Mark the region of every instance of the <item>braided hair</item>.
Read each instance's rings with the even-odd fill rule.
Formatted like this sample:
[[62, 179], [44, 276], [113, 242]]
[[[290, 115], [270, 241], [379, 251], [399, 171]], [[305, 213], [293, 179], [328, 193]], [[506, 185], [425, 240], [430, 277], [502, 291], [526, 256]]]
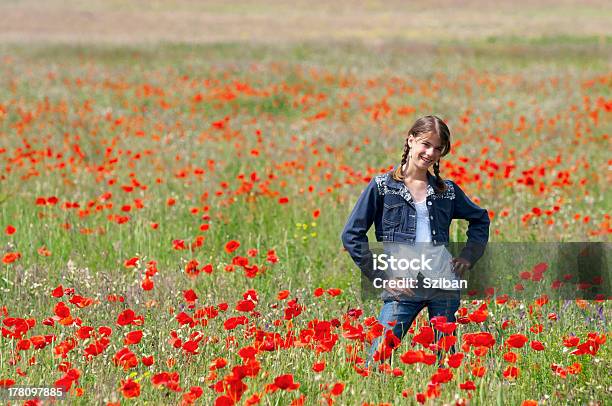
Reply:
[[[404, 168], [408, 161], [410, 148], [408, 140], [410, 136], [417, 137], [422, 134], [433, 133], [437, 134], [442, 141], [442, 148], [441, 157], [447, 155], [450, 151], [451, 147], [450, 140], [450, 131], [445, 123], [439, 117], [430, 115], [419, 118], [408, 132], [408, 135], [406, 139], [400, 165], [394, 173], [393, 178], [398, 181], [403, 181], [404, 177]], [[440, 174], [440, 164], [438, 160], [433, 166], [434, 174], [436, 181], [435, 188], [437, 193], [441, 193], [445, 191], [447, 187]]]

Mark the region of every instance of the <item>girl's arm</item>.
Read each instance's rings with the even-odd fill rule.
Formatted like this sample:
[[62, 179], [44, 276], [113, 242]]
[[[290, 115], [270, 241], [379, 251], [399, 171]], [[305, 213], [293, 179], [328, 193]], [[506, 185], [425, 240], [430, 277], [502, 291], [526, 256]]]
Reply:
[[376, 215], [382, 208], [382, 200], [379, 194], [376, 181], [372, 179], [366, 188], [362, 193], [352, 211], [342, 232], [341, 237], [344, 246], [357, 266], [359, 267], [366, 277], [372, 280], [377, 277], [381, 277], [382, 271], [376, 272], [373, 268], [373, 263], [372, 254], [369, 248], [368, 243], [367, 232], [372, 225]]
[[459, 186], [453, 182], [455, 192], [455, 196], [453, 212], [453, 218], [468, 220], [469, 224], [467, 232], [467, 241], [466, 245], [461, 252], [459, 256], [469, 261], [471, 268], [479, 258], [483, 255], [489, 236], [489, 229], [490, 221], [487, 210], [480, 207], [471, 201]]

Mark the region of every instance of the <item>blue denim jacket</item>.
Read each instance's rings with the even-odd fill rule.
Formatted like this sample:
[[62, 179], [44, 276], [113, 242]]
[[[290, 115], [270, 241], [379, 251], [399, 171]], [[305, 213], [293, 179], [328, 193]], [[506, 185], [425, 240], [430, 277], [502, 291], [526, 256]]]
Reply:
[[[343, 244], [356, 264], [370, 281], [379, 276], [373, 268], [371, 253], [368, 248], [367, 232], [374, 223], [376, 240], [380, 242], [394, 242], [414, 244], [416, 235], [416, 210], [411, 194], [403, 182], [394, 180], [391, 171], [373, 178], [362, 193], [350, 215], [341, 236]], [[432, 244], [449, 244], [449, 230], [452, 219], [464, 219], [470, 221], [467, 233], [467, 243], [459, 255], [473, 265], [482, 256], [489, 237], [489, 226], [490, 222], [487, 210], [479, 207], [469, 199], [457, 184], [449, 180], [445, 180], [447, 187], [446, 191], [440, 194], [434, 192], [435, 177], [428, 172], [428, 181], [426, 201], [429, 214]]]

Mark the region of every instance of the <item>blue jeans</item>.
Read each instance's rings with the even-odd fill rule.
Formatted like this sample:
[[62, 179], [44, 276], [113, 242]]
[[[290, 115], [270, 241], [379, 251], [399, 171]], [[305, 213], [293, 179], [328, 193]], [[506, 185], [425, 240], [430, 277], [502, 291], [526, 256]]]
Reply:
[[[400, 301], [385, 301], [378, 320], [384, 327], [383, 335], [374, 340], [370, 349], [366, 362], [366, 366], [369, 366], [373, 359], [373, 357], [387, 331], [392, 330], [394, 335], [401, 340], [410, 328], [413, 322], [422, 309], [427, 307], [430, 319], [437, 316], [445, 316], [448, 322], [456, 322], [455, 313], [460, 305], [460, 291], [446, 291], [438, 289], [413, 289], [415, 295], [408, 299]], [[443, 335], [436, 331], [436, 341]], [[397, 321], [394, 326], [390, 326], [389, 322]]]

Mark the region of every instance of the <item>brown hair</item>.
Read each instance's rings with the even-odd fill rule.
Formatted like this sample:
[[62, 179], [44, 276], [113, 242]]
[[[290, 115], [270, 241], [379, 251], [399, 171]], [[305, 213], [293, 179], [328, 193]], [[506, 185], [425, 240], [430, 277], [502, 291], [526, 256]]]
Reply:
[[[403, 167], [407, 162], [410, 148], [408, 142], [409, 136], [417, 137], [423, 134], [433, 133], [438, 135], [442, 142], [441, 158], [446, 155], [451, 151], [450, 135], [450, 131], [445, 123], [437, 116], [428, 115], [420, 118], [416, 121], [408, 132], [405, 143], [401, 163], [399, 167], [394, 171], [393, 176], [395, 180], [403, 182], [404, 178]], [[436, 183], [435, 187], [437, 194], [446, 190], [446, 185], [440, 175], [439, 166], [439, 160], [433, 166]]]

